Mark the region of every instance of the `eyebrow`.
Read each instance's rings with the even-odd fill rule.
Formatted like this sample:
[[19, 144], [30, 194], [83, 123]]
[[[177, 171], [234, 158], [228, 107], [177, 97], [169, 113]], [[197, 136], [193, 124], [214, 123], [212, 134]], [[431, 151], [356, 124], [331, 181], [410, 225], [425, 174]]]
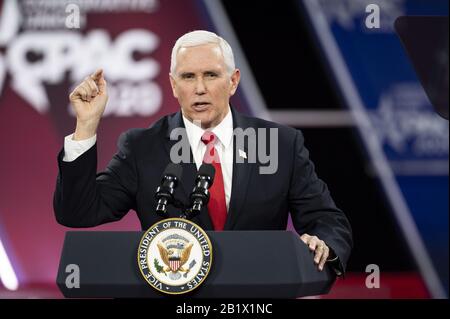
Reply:
[[[208, 75], [212, 74], [219, 75], [222, 73], [220, 71], [212, 70], [208, 70], [203, 72], [204, 75]], [[191, 76], [195, 75], [195, 72], [183, 72], [179, 74], [180, 77], [184, 77]]]
[[205, 74], [216, 74], [216, 75], [221, 73], [218, 71], [209, 70], [202, 73]]
[[183, 77], [185, 77], [194, 75], [194, 73], [192, 72], [183, 72], [178, 76]]

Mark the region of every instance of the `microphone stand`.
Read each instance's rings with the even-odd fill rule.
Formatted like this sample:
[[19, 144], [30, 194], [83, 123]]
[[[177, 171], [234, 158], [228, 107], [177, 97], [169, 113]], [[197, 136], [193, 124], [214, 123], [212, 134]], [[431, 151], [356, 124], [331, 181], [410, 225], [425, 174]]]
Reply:
[[[175, 198], [173, 198], [173, 202], [172, 203], [168, 203], [168, 206], [171, 205], [176, 208], [181, 210], [183, 212], [180, 214], [180, 218], [190, 220], [194, 217], [200, 212], [196, 211], [195, 211], [188, 205], [179, 200]], [[158, 213], [158, 215], [164, 218], [168, 218], [164, 214]]]

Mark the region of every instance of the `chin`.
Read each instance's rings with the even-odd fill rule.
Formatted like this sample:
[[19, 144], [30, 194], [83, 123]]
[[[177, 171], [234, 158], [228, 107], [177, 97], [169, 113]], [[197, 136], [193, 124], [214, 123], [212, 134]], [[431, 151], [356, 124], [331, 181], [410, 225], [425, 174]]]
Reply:
[[201, 125], [203, 129], [207, 129], [211, 127], [212, 125], [211, 126], [212, 122], [209, 120], [201, 120]]
[[205, 114], [201, 113], [199, 114], [195, 114], [193, 117], [194, 121], [200, 121], [201, 123], [202, 128], [206, 128], [210, 127], [212, 122], [213, 122], [212, 117], [210, 114]]

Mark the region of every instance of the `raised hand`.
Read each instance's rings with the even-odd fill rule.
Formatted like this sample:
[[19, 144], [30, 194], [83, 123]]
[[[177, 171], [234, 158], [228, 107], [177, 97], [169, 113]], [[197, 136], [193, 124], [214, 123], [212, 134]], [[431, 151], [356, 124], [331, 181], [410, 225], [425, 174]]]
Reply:
[[77, 121], [76, 129], [72, 139], [76, 140], [80, 140], [89, 138], [95, 135], [108, 99], [106, 82], [104, 78], [102, 69], [98, 69], [95, 73], [85, 78], [83, 82], [78, 85], [69, 96], [71, 103], [76, 115]]

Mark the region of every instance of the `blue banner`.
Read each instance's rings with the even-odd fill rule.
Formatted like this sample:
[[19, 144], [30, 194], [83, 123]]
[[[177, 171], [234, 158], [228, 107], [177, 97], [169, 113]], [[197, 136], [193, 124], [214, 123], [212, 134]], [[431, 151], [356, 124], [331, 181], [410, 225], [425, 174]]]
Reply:
[[[425, 1], [421, 0], [391, 0], [387, 1], [367, 0], [305, 0], [301, 3], [305, 8], [339, 87], [355, 117], [361, 136], [375, 170], [382, 181], [381, 185], [394, 210], [395, 215], [429, 289], [435, 297], [448, 295], [448, 257], [449, 249], [448, 196], [449, 122], [435, 113], [394, 28], [394, 22], [398, 16], [413, 15], [448, 15], [448, 0]], [[380, 229], [381, 237], [384, 230]]]

